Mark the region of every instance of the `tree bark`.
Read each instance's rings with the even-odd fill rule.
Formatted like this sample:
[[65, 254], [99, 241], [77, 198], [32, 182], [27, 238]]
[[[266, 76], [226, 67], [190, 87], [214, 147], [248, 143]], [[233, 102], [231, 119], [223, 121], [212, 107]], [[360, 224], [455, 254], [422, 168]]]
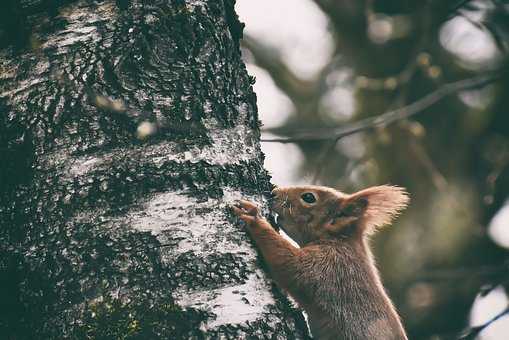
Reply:
[[243, 29], [234, 11], [234, 1], [165, 0], [151, 1], [134, 0], [78, 1], [16, 0], [3, 3], [0, 37], [0, 215], [0, 333], [8, 339], [90, 338], [95, 339], [265, 338], [280, 339], [308, 337], [304, 319], [266, 277], [251, 242], [227, 208], [241, 196], [264, 205], [271, 187], [259, 146], [259, 128], [255, 96], [238, 48]]

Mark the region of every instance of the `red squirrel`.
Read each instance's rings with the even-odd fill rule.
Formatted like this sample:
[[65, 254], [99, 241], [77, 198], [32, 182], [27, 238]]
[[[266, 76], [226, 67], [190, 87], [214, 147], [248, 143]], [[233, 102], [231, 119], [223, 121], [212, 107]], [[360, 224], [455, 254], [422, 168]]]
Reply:
[[276, 283], [290, 294], [307, 313], [311, 332], [315, 339], [373, 340], [377, 339], [398, 340], [407, 339], [404, 328], [394, 307], [383, 287], [368, 242], [369, 237], [377, 228], [387, 224], [407, 206], [409, 198], [404, 189], [396, 186], [383, 185], [369, 188], [349, 195], [331, 188], [316, 186], [281, 187], [273, 190], [273, 209], [278, 215], [278, 224], [301, 248], [296, 247], [280, 235], [260, 213], [256, 204], [246, 201], [240, 201], [233, 208], [234, 213], [245, 222], [248, 230], [267, 264]]

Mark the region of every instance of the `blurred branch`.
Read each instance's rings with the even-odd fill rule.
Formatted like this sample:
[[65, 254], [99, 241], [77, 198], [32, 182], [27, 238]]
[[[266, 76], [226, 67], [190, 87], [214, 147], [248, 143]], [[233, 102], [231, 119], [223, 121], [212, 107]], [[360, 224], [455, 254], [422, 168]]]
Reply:
[[293, 143], [308, 141], [319, 141], [335, 139], [339, 139], [359, 132], [373, 129], [373, 128], [385, 126], [397, 121], [411, 117], [427, 109], [436, 103], [448, 96], [464, 90], [482, 87], [486, 85], [494, 82], [501, 78], [500, 71], [499, 74], [495, 73], [488, 75], [470, 78], [445, 84], [422, 98], [408, 105], [395, 110], [392, 110], [377, 116], [364, 119], [344, 126], [333, 128], [324, 128], [298, 131], [285, 138], [261, 138], [262, 142]]
[[266, 70], [271, 76], [276, 85], [294, 100], [297, 100], [309, 97], [314, 93], [314, 88], [313, 83], [299, 78], [281, 59], [275, 49], [262, 43], [258, 40], [253, 38], [246, 34], [245, 33], [242, 42], [242, 46], [249, 50], [254, 58], [257, 65]]
[[509, 315], [509, 306], [508, 306], [501, 312], [487, 322], [481, 325], [473, 327], [470, 327], [465, 331], [457, 338], [460, 340], [466, 340], [475, 339], [479, 333], [490, 325], [494, 322], [506, 315]]
[[342, 54], [346, 54], [359, 57], [363, 53], [359, 54], [358, 52], [366, 51], [368, 53], [371, 43], [367, 37], [366, 32], [367, 21], [366, 12], [368, 4], [368, 0], [359, 0], [355, 1], [345, 0], [314, 0], [315, 3], [330, 20], [336, 34], [336, 39], [341, 47]]
[[[507, 275], [509, 268], [509, 261], [505, 261], [504, 263], [497, 265], [486, 265], [477, 267], [451, 268], [447, 269], [426, 271], [416, 276], [411, 282], [421, 281], [425, 281], [427, 282], [432, 281], [455, 280], [464, 280], [465, 278], [478, 277], [491, 277], [503, 274]], [[505, 280], [500, 283], [505, 283]]]

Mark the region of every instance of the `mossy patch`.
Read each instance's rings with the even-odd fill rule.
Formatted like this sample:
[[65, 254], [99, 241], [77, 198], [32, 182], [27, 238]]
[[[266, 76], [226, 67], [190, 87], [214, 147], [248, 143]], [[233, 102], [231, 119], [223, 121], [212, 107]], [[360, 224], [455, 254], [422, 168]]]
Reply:
[[167, 338], [166, 339], [204, 338], [200, 328], [200, 323], [209, 317], [208, 313], [192, 309], [184, 309], [174, 304], [171, 299], [157, 303], [153, 301], [145, 301], [127, 302], [109, 295], [86, 305], [81, 323], [76, 329], [74, 337], [81, 339], [117, 339], [122, 340]]

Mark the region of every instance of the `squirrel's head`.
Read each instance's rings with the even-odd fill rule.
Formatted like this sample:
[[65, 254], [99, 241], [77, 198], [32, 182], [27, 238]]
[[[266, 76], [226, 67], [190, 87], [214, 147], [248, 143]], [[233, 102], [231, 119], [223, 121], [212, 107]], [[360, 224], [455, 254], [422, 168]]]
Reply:
[[278, 215], [278, 225], [294, 240], [301, 246], [320, 239], [347, 238], [356, 236], [360, 237], [371, 234], [376, 228], [387, 224], [407, 206], [409, 199], [408, 195], [402, 187], [384, 185], [372, 187], [352, 194], [346, 194], [331, 188], [315, 186], [278, 187], [272, 191], [274, 198], [273, 209]]

